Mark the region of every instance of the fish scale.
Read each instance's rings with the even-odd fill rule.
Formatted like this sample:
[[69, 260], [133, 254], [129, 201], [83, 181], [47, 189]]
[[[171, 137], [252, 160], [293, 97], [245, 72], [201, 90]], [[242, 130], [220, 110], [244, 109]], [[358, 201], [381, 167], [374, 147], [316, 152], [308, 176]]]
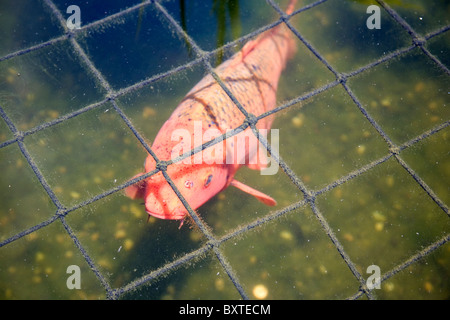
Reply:
[[[258, 116], [276, 107], [276, 94], [280, 75], [290, 57], [295, 53], [295, 40], [293, 35], [283, 22], [275, 27], [264, 32], [244, 45], [242, 49], [216, 68], [215, 72], [226, 87], [248, 113]], [[174, 159], [174, 150], [181, 152], [175, 156], [183, 154], [222, 134], [243, 124], [245, 116], [210, 73], [190, 90], [161, 128], [152, 145], [152, 149], [160, 161]], [[253, 169], [263, 169], [268, 162], [262, 160], [258, 151], [259, 142], [249, 128], [229, 139], [235, 139], [233, 144], [219, 143], [179, 162], [167, 166], [167, 172], [182, 195], [193, 209], [196, 209], [225, 188], [232, 185], [252, 195], [267, 205], [275, 205], [276, 201], [269, 196], [239, 182], [234, 179], [235, 172], [244, 164]], [[149, 214], [162, 219], [184, 219], [188, 211], [160, 172], [150, 177], [126, 188], [125, 193], [132, 198], [144, 198], [146, 210]], [[260, 129], [270, 129], [274, 116], [270, 115], [258, 121], [256, 127]], [[145, 173], [156, 169], [156, 161], [148, 154], [145, 165]], [[296, 0], [290, 0], [286, 14], [292, 14]], [[219, 134], [202, 140], [214, 128]], [[239, 144], [240, 138], [249, 141], [248, 145]]]
[[[272, 37], [263, 42], [265, 48], [258, 50], [253, 50], [244, 56], [242, 50], [216, 69], [216, 73], [222, 81], [236, 98], [246, 111], [257, 116], [276, 107], [276, 94], [279, 76], [288, 57], [279, 55], [278, 60], [261, 53], [276, 51], [277, 44], [281, 47], [287, 46], [286, 42], [291, 40], [282, 37], [279, 42], [272, 41]], [[231, 99], [211, 75], [207, 75], [203, 80], [188, 93], [169, 120], [185, 123], [187, 119], [203, 121], [209, 117], [215, 122], [219, 123], [219, 129], [224, 133], [226, 129], [234, 129], [243, 123], [245, 117], [235, 105]], [[269, 129], [271, 122], [264, 121], [266, 125], [257, 127]], [[204, 110], [209, 108], [210, 112]], [[266, 67], [258, 67], [262, 65]]]

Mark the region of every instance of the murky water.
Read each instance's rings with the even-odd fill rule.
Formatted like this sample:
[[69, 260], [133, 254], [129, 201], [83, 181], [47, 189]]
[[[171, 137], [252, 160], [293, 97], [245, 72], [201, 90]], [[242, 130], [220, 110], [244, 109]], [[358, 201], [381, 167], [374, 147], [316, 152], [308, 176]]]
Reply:
[[[331, 87], [278, 112], [273, 127], [279, 129], [279, 150], [281, 158], [309, 191], [320, 191], [312, 207], [302, 201], [304, 196], [283, 169], [268, 177], [243, 167], [235, 178], [274, 197], [279, 204], [272, 208], [231, 187], [197, 210], [212, 234], [223, 241], [219, 249], [250, 298], [287, 299], [343, 299], [357, 294], [360, 284], [325, 231], [329, 227], [357, 272], [367, 279], [367, 267], [376, 264], [384, 275], [450, 232], [449, 216], [417, 182], [423, 182], [447, 208], [450, 201], [449, 114], [449, 75], [418, 48], [403, 50], [412, 44], [411, 36], [381, 8], [381, 29], [369, 30], [366, 26], [368, 1], [328, 1], [297, 14], [290, 21], [311, 47], [298, 40], [298, 50], [279, 81], [278, 106], [327, 86]], [[188, 222], [180, 230], [178, 222], [149, 218], [139, 200], [129, 200], [120, 190], [93, 202], [89, 200], [118, 186], [143, 169], [145, 150], [105, 96], [106, 92], [94, 73], [76, 53], [71, 39], [62, 39], [42, 48], [0, 61], [0, 106], [17, 130], [26, 133], [19, 145], [5, 120], [0, 120], [0, 242], [7, 243], [0, 248], [0, 298], [5, 299], [100, 299], [106, 297], [105, 289], [86, 261], [86, 256], [111, 288], [121, 288], [147, 274], [156, 278], [121, 297], [133, 299], [232, 299], [241, 297], [213, 251], [205, 249], [207, 238]], [[194, 53], [156, 9], [147, 6], [77, 33], [73, 38], [113, 90], [120, 90], [197, 59]], [[161, 3], [203, 51], [210, 51], [277, 20], [277, 12], [264, 1], [235, 1], [220, 7], [220, 1], [186, 1], [182, 11], [178, 0]], [[202, 63], [192, 63], [189, 67], [121, 95], [114, 101], [149, 144], [181, 99], [207, 73]], [[450, 247], [446, 244], [384, 281], [372, 294], [381, 299], [448, 299]], [[49, 8], [38, 2], [3, 1], [0, 10], [8, 13], [0, 23], [0, 57], [60, 36], [65, 32]], [[449, 24], [445, 2], [395, 1], [390, 5], [421, 36], [430, 36]], [[83, 26], [140, 3], [136, 0], [92, 3], [80, 6]], [[400, 49], [406, 52], [347, 79], [345, 86], [336, 82], [333, 72], [310, 51], [312, 47], [335, 71], [348, 74]], [[425, 48], [448, 68], [449, 31], [427, 39]], [[69, 265], [80, 266], [81, 289], [67, 289]], [[240, 49], [239, 43], [210, 57], [213, 65]], [[387, 139], [401, 148], [399, 156], [416, 178], [391, 154]], [[278, 211], [280, 216], [244, 232], [238, 231]], [[69, 211], [63, 223], [53, 218], [58, 209], [54, 199]], [[69, 2], [53, 1], [65, 18]], [[170, 263], [199, 252], [180, 266], [172, 268]], [[346, 90], [347, 87], [371, 118], [367, 119]], [[315, 2], [300, 0], [297, 9]], [[41, 185], [45, 184], [54, 195], [53, 200]], [[28, 235], [9, 241], [27, 229]], [[31, 168], [26, 157], [33, 160], [36, 168]], [[45, 179], [39, 182], [33, 169]], [[280, 1], [280, 7], [285, 8], [287, 1]], [[29, 24], [20, 23], [25, 15]]]

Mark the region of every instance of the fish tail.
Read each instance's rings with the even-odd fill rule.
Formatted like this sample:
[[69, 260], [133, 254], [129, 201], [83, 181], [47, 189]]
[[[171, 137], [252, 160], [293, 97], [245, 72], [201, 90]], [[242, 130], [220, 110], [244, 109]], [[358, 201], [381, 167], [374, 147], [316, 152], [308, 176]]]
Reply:
[[[279, 46], [283, 49], [279, 51], [283, 53], [282, 66], [282, 70], [285, 67], [287, 60], [291, 59], [295, 54], [297, 50], [297, 39], [292, 31], [290, 31], [288, 27], [285, 23], [281, 23], [272, 29], [265, 32], [261, 34], [254, 40], [247, 42], [241, 50], [241, 59], [246, 56], [257, 47], [265, 38], [271, 37], [280, 39], [276, 41], [281, 41], [281, 46]], [[290, 0], [286, 13], [291, 14], [294, 10], [297, 0]], [[242, 60], [236, 60], [235, 63], [238, 63]]]
[[[297, 50], [296, 40], [293, 33], [288, 30], [287, 26], [284, 26], [285, 34], [287, 34], [288, 38], [288, 51], [287, 58], [288, 60], [292, 58], [295, 54]], [[289, 15], [293, 13], [297, 0], [290, 0], [290, 1], [286, 10], [286, 14]]]
[[295, 6], [297, 2], [297, 0], [290, 0], [290, 1], [286, 10], [286, 14], [289, 15], [293, 13]]

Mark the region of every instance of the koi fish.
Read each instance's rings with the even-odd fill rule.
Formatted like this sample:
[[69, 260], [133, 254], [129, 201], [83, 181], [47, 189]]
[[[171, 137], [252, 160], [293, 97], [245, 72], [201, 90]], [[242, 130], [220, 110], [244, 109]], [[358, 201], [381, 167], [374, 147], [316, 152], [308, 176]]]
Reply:
[[[172, 163], [167, 166], [166, 171], [177, 188], [194, 211], [214, 196], [231, 185], [255, 197], [266, 205], [272, 206], [277, 204], [273, 198], [234, 179], [235, 172], [244, 164], [252, 169], [263, 170], [267, 165], [267, 158], [259, 152], [260, 148], [259, 141], [249, 128], [234, 136], [187, 157], [182, 161]], [[242, 49], [216, 68], [215, 72], [226, 86], [247, 112], [257, 116], [276, 107], [276, 95], [279, 77], [287, 62], [294, 54], [296, 50], [294, 36], [285, 24], [281, 23], [275, 27], [266, 31], [244, 45]], [[215, 79], [209, 73], [195, 86], [187, 94], [169, 118], [163, 125], [156, 136], [151, 148], [159, 160], [170, 160], [198, 146], [243, 124], [245, 117]], [[150, 215], [162, 219], [183, 220], [188, 212], [161, 172], [155, 174], [125, 188], [125, 195], [133, 199], [144, 198], [146, 212]], [[145, 172], [134, 176], [133, 179], [156, 169], [156, 161], [149, 153], [145, 162]], [[256, 125], [257, 130], [270, 129], [273, 119], [272, 115], [259, 120]], [[291, 0], [286, 11], [290, 15], [293, 11], [296, 0]], [[241, 140], [248, 141], [242, 149], [238, 147]]]

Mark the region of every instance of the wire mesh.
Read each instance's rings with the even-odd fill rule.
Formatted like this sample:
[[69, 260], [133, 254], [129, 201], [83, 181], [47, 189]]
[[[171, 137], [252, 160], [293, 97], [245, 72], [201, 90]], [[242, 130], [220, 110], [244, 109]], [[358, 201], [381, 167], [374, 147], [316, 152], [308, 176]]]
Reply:
[[[340, 257], [358, 283], [358, 289], [347, 298], [356, 299], [364, 296], [373, 300], [377, 293], [366, 285], [367, 278], [352, 258], [342, 241], [324, 213], [325, 208], [317, 204], [318, 197], [330, 195], [332, 191], [358, 177], [364, 176], [391, 161], [397, 162], [448, 218], [449, 213], [448, 206], [420, 174], [413, 169], [403, 157], [405, 151], [449, 128], [450, 120], [443, 121], [400, 144], [390, 135], [362, 102], [350, 81], [360, 75], [369, 73], [377, 67], [419, 49], [428, 60], [448, 77], [450, 70], [428, 47], [429, 41], [449, 31], [450, 25], [442, 26], [423, 35], [417, 32], [403, 19], [401, 15], [384, 1], [376, 1], [393, 22], [408, 33], [410, 44], [383, 55], [358, 68], [346, 73], [338, 71], [333, 65], [291, 22], [295, 17], [314, 8], [318, 8], [334, 0], [320, 0], [299, 8], [289, 16], [284, 13], [282, 7], [273, 0], [267, 0], [268, 5], [280, 16], [275, 22], [257, 29], [214, 50], [204, 51], [167, 9], [165, 2], [146, 0], [119, 12], [97, 19], [84, 25], [78, 31], [67, 28], [66, 19], [53, 0], [43, 0], [41, 5], [47, 9], [51, 18], [56, 20], [63, 31], [63, 35], [17, 51], [3, 54], [0, 58], [0, 64], [21, 56], [25, 56], [67, 41], [71, 51], [77, 58], [85, 72], [94, 77], [103, 98], [39, 124], [23, 130], [0, 104], [0, 115], [9, 130], [0, 145], [0, 150], [16, 144], [39, 183], [52, 202], [55, 214], [0, 241], [0, 250], [4, 250], [20, 239], [59, 223], [70, 237], [109, 299], [122, 298], [146, 284], [165, 276], [174, 270], [206, 255], [211, 254], [231, 281], [241, 298], [248, 299], [252, 297], [241, 280], [235, 265], [229, 259], [223, 245], [273, 221], [278, 221], [296, 210], [309, 208]], [[166, 171], [173, 161], [159, 161], [139, 128], [134, 124], [118, 101], [128, 94], [153, 85], [158, 81], [195, 67], [202, 67], [216, 80], [246, 119], [242, 125], [224, 137], [228, 137], [249, 126], [300, 193], [297, 201], [249, 222], [244, 223], [222, 235], [217, 235], [183, 197]], [[114, 287], [90, 251], [85, 249], [83, 243], [68, 221], [70, 214], [119, 192], [136, 181], [146, 178], [158, 172], [162, 173], [187, 210], [194, 223], [206, 241], [199, 247], [118, 287]], [[305, 183], [280, 155], [272, 150], [269, 142], [257, 132], [256, 123], [265, 117], [292, 109], [294, 106], [337, 88], [343, 89], [350, 100], [383, 140], [389, 152], [371, 162], [365, 164], [315, 190]], [[116, 186], [69, 207], [47, 181], [40, 164], [30, 152], [29, 147], [24, 141], [71, 119], [80, 119], [93, 110], [113, 112], [119, 117], [120, 123], [130, 130], [146, 151], [157, 160], [157, 169], [140, 177]], [[335, 79], [306, 92], [296, 92], [294, 98], [257, 117], [249, 114], [216, 73], [210, 60], [221, 50], [228, 50], [279, 24], [286, 24], [298, 39], [323, 66], [333, 74]], [[76, 35], [89, 33], [91, 29], [100, 28], [112, 21], [118, 21], [147, 8], [152, 8], [164, 26], [176, 34], [180, 42], [187, 42], [193, 58], [178, 66], [127, 86], [111, 84], [80, 43]], [[450, 239], [448, 233], [419, 250], [414, 252], [381, 276], [382, 283], [439, 249], [444, 247]], [[214, 141], [191, 151], [195, 153], [212, 146]], [[190, 153], [177, 160], [187, 157]]]

